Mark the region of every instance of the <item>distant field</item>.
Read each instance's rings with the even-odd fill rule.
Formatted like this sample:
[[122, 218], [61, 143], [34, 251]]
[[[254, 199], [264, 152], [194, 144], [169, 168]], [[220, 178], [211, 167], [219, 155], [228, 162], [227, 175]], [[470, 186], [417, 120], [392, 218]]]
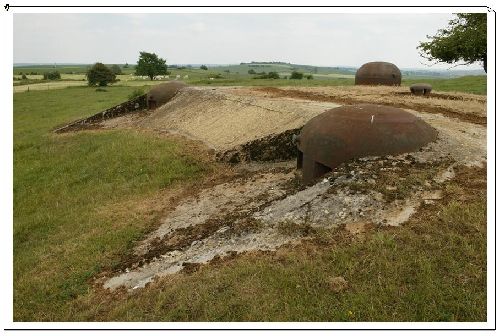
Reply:
[[[354, 72], [347, 69], [331, 67], [319, 67], [283, 64], [244, 64], [236, 65], [209, 67], [207, 71], [196, 68], [169, 68], [171, 79], [179, 75], [183, 81], [191, 85], [253, 86], [341, 86], [354, 84]], [[14, 77], [19, 78], [21, 73], [27, 74], [28, 82], [16, 80], [12, 83], [16, 86], [14, 92], [23, 92], [27, 90], [39, 90], [54, 89], [72, 86], [86, 86], [85, 75], [88, 66], [82, 65], [78, 66], [58, 67], [14, 67]], [[486, 95], [486, 76], [468, 76], [453, 78], [447, 78], [412, 76], [403, 75], [403, 85], [409, 86], [414, 83], [423, 82], [430, 83], [435, 91], [454, 92], [462, 92]], [[123, 70], [124, 74], [117, 76], [120, 81], [113, 86], [132, 86], [155, 85], [158, 81], [143, 80], [133, 76], [134, 69], [132, 66]], [[36, 81], [42, 79], [42, 73], [53, 70], [61, 71], [61, 81], [52, 81], [38, 85]], [[267, 72], [274, 71], [279, 73], [281, 79], [255, 79], [255, 75], [247, 74], [250, 69], [259, 72]], [[313, 75], [313, 79], [292, 80], [287, 79], [293, 70]], [[38, 75], [29, 75], [35, 71]]]

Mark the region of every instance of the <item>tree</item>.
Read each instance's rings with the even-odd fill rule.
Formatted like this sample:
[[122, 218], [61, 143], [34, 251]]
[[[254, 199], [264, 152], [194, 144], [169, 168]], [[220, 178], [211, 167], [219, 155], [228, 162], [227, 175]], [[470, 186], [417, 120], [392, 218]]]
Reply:
[[208, 67], [206, 65], [202, 65], [201, 64], [200, 69], [204, 70], [208, 70]]
[[459, 62], [464, 62], [464, 64], [472, 64], [476, 62], [482, 62], [485, 73], [487, 69], [487, 17], [486, 13], [459, 13], [457, 17], [449, 21], [447, 28], [440, 29], [435, 36], [426, 36], [432, 41], [426, 42], [421, 42], [417, 48], [420, 52], [421, 56], [430, 61], [444, 62], [451, 64]]
[[166, 60], [159, 58], [156, 54], [152, 53], [144, 52], [140, 52], [140, 56], [136, 68], [136, 75], [148, 76], [152, 81], [156, 75], [167, 75], [167, 67]]
[[87, 78], [89, 86], [93, 86], [97, 85], [103, 87], [101, 86], [106, 86], [110, 83], [116, 82], [116, 76], [111, 69], [103, 64], [98, 62], [93, 65], [87, 72]]
[[303, 73], [295, 71], [292, 71], [290, 78], [291, 79], [302, 79], [303, 77]]
[[124, 68], [129, 68], [129, 64], [127, 62], [124, 66]]
[[122, 74], [122, 70], [121, 70], [120, 66], [119, 66], [115, 64], [113, 65], [112, 65], [110, 69], [111, 69], [111, 70], [115, 75], [119, 75]]

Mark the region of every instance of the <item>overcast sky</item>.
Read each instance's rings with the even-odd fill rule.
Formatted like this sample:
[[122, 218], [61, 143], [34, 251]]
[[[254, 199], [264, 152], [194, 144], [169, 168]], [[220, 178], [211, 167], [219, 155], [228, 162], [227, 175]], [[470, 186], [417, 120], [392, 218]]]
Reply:
[[[344, 65], [357, 67], [369, 61], [389, 61], [403, 68], [425, 68], [428, 63], [420, 57], [416, 48], [420, 41], [426, 40], [426, 35], [434, 35], [438, 29], [445, 27], [453, 14], [228, 14], [14, 14], [14, 63], [93, 63], [97, 61], [105, 63], [136, 63], [140, 51], [153, 52], [166, 59], [168, 64], [188, 63], [197, 64], [230, 64], [253, 61], [277, 61], [324, 66]], [[447, 64], [435, 65], [431, 69], [450, 68]], [[482, 69], [480, 65], [466, 68]]]

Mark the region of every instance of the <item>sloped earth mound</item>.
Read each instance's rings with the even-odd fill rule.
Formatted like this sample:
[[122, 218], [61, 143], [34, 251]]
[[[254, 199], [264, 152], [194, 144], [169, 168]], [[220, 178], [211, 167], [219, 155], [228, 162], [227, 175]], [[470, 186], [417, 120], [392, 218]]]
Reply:
[[169, 102], [144, 116], [131, 115], [104, 121], [98, 126], [102, 128], [128, 127], [155, 131], [160, 133], [179, 134], [191, 139], [201, 141], [215, 152], [219, 160], [235, 163], [243, 161], [256, 160], [286, 160], [295, 157], [296, 153], [295, 146], [292, 142], [292, 135], [298, 133], [303, 125], [314, 116], [340, 105], [330, 102], [317, 102], [305, 100], [259, 97], [248, 93], [240, 94], [237, 88], [194, 88], [190, 87], [182, 90]]
[[[196, 265], [222, 257], [254, 250], [271, 251], [285, 244], [295, 244], [308, 237], [309, 233], [341, 226], [354, 233], [371, 226], [400, 225], [409, 219], [422, 206], [440, 200], [442, 190], [447, 181], [454, 177], [454, 170], [457, 165], [482, 166], [486, 160], [486, 130], [483, 126], [448, 118], [439, 114], [411, 111], [436, 128], [439, 133], [438, 140], [417, 152], [396, 156], [364, 158], [344, 163], [316, 184], [307, 188], [302, 187], [293, 161], [277, 164], [240, 164], [238, 169], [246, 172], [239, 177], [200, 191], [196, 195], [185, 198], [164, 218], [161, 225], [134, 248], [132, 255], [113, 273], [97, 281], [105, 288], [112, 289], [124, 287], [130, 290], [143, 287], [157, 278], [183, 270], [196, 269]], [[153, 119], [171, 120], [181, 126], [185, 121], [181, 118], [173, 120], [170, 112], [142, 121], [144, 125], [154, 125]], [[206, 130], [206, 139], [220, 131], [203, 125], [203, 113], [199, 113], [199, 128]], [[222, 147], [230, 141], [232, 146], [239, 141], [224, 135], [218, 145]], [[298, 126], [299, 116], [287, 119], [291, 129]], [[213, 126], [217, 125], [217, 118], [208, 116], [205, 120]], [[279, 130], [274, 126], [269, 126], [274, 132]], [[256, 128], [253, 134], [262, 134]], [[230, 126], [225, 132], [233, 132]], [[252, 138], [246, 135], [245, 141]]]

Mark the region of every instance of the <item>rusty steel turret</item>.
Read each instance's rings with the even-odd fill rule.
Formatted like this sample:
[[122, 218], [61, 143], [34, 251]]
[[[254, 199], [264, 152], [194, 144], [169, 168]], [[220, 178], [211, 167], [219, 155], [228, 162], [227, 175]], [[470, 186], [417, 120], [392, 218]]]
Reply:
[[437, 131], [421, 119], [408, 112], [401, 109], [387, 106], [367, 104], [344, 106], [329, 110], [311, 119], [302, 129], [300, 134], [296, 139], [298, 149], [297, 168], [302, 170], [304, 183], [309, 184], [319, 177], [337, 167], [342, 163], [351, 159], [372, 156], [395, 155], [414, 151], [437, 139]]
[[411, 93], [415, 95], [428, 95], [430, 94], [432, 90], [432, 86], [430, 84], [424, 83], [417, 83], [412, 85], [411, 84], [410, 89]]
[[392, 63], [384, 62], [370, 62], [361, 66], [357, 71], [355, 77], [355, 85], [380, 85], [397, 86], [401, 85], [401, 80], [402, 76], [400, 71], [398, 67]]

